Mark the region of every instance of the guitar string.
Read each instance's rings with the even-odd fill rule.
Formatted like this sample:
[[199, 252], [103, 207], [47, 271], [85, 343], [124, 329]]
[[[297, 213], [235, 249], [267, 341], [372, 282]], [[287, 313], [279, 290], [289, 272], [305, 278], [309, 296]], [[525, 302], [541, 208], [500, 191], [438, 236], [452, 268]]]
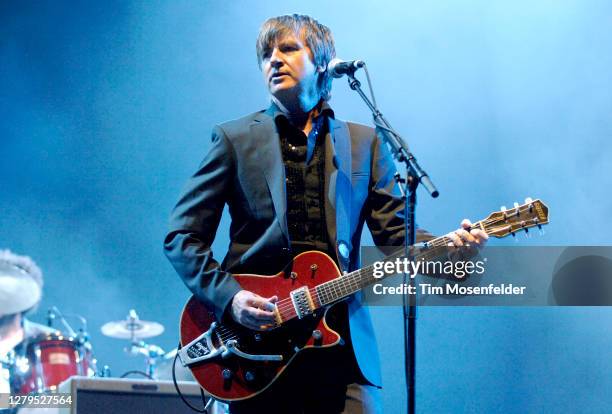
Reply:
[[[316, 293], [318, 297], [321, 292], [323, 295], [334, 294], [338, 291], [342, 297], [346, 293], [353, 292], [355, 287], [359, 288], [362, 284], [350, 277], [341, 279], [335, 279], [320, 285], [314, 288], [309, 289], [309, 293]], [[442, 236], [427, 242], [427, 247], [445, 247], [452, 243], [452, 239], [446, 236]], [[486, 219], [472, 224], [473, 228], [489, 226], [490, 224], [503, 221], [517, 213], [512, 213], [503, 217], [505, 219]], [[277, 308], [282, 312], [294, 308], [291, 299], [287, 298], [277, 303]], [[428, 250], [421, 253], [422, 256], [426, 257], [432, 253], [435, 253], [435, 248], [430, 251]], [[370, 270], [366, 267], [348, 275], [357, 274], [361, 280], [362, 274], [358, 274], [365, 269]], [[399, 252], [394, 252], [388, 259], [397, 255]], [[526, 206], [521, 206], [518, 211], [519, 213], [522, 207], [530, 208]], [[433, 255], [433, 257], [440, 257], [443, 255]], [[403, 254], [402, 250], [399, 254]]]
[[[345, 296], [359, 290], [363, 285], [363, 279], [364, 273], [369, 274], [372, 266], [368, 266], [344, 276], [340, 279], [335, 279], [309, 289], [309, 291], [319, 303], [320, 305], [324, 305], [333, 301], [337, 298]], [[290, 298], [287, 298], [277, 303], [277, 308], [284, 322], [289, 319], [297, 316], [294, 311], [294, 307]], [[443, 236], [429, 242], [433, 247], [446, 247], [446, 241], [450, 241], [450, 238]], [[391, 254], [387, 259], [404, 255], [403, 248]], [[422, 253], [423, 257], [428, 253], [432, 253], [432, 251], [428, 250]], [[236, 335], [232, 332], [226, 332], [226, 335]], [[229, 336], [225, 336], [223, 340], [229, 339]]]
[[[353, 288], [358, 288], [363, 285], [357, 281], [355, 275], [357, 275], [361, 281], [363, 274], [361, 274], [372, 266], [369, 266], [346, 275], [341, 278], [329, 281], [308, 290], [309, 292], [321, 297], [320, 292], [329, 298], [329, 294], [333, 295], [337, 293], [341, 296], [345, 296], [345, 294], [358, 290]], [[452, 240], [444, 235], [428, 242], [431, 247], [444, 247]], [[293, 304], [290, 298], [277, 302], [277, 309], [281, 312], [288, 310], [293, 309]], [[403, 255], [403, 248], [391, 254], [387, 259], [393, 258], [399, 255]], [[426, 256], [425, 252], [421, 255]]]
[[[338, 283], [333, 283], [338, 279], [327, 282], [316, 287], [308, 289], [310, 294], [314, 293], [318, 295], [320, 292], [326, 296], [339, 292], [341, 296], [345, 293], [352, 292], [351, 285], [352, 281], [350, 277], [345, 279], [339, 279], [346, 283], [347, 279], [349, 284], [348, 288], [344, 287], [346, 292], [341, 291], [343, 287]], [[512, 209], [510, 214], [506, 214], [503, 219], [487, 219], [476, 222], [472, 224], [471, 228], [484, 227], [496, 222], [501, 222], [515, 215], [519, 216], [521, 210], [529, 209], [529, 206], [521, 206], [517, 209], [517, 213], [512, 213]], [[446, 236], [442, 236], [426, 242], [428, 247], [443, 247], [452, 243], [452, 239]], [[277, 302], [277, 310], [282, 314], [286, 311], [293, 309], [293, 304], [291, 298], [287, 298]], [[358, 287], [362, 284], [356, 282], [356, 287]], [[427, 251], [422, 255], [427, 257]], [[315, 291], [320, 287], [321, 292]], [[361, 280], [362, 274], [358, 274]], [[397, 252], [391, 255], [391, 256], [395, 256]]]
[[[363, 272], [372, 266], [369, 266], [350, 273], [342, 278], [335, 279], [309, 289], [307, 290], [315, 300], [322, 306], [355, 292], [363, 287]], [[283, 322], [296, 316], [292, 300], [289, 297], [278, 302], [276, 306]], [[484, 227], [496, 222], [501, 222], [514, 215], [519, 216], [523, 206], [520, 206], [516, 213], [505, 215], [503, 220], [499, 219], [487, 219], [472, 224], [472, 228], [480, 226]], [[426, 242], [428, 247], [446, 247], [453, 240], [446, 236], [442, 236]], [[237, 335], [234, 331], [222, 326], [223, 332], [221, 336], [224, 340]], [[403, 255], [403, 250], [395, 252], [386, 259], [388, 259], [399, 254]], [[420, 254], [424, 257], [432, 251], [428, 250]]]
[[[321, 293], [327, 296], [331, 293], [332, 295], [338, 291], [342, 297], [346, 293], [352, 292], [354, 291], [353, 287], [358, 287], [362, 284], [348, 278], [340, 279], [343, 283], [348, 281], [348, 287], [344, 286], [336, 286], [340, 283], [334, 283], [337, 279], [322, 284], [314, 288], [310, 288], [308, 292], [317, 294], [317, 297]], [[448, 236], [442, 236], [426, 242], [428, 247], [445, 247], [453, 242]], [[511, 213], [504, 216], [504, 219], [488, 219], [473, 223], [471, 227], [473, 228], [489, 226], [490, 224], [503, 221], [510, 217], [514, 216], [517, 213]], [[277, 308], [280, 313], [293, 309], [293, 304], [290, 298], [277, 302]], [[524, 208], [528, 209], [529, 207], [525, 206], [521, 206], [517, 212]], [[427, 251], [421, 254], [427, 257]], [[362, 274], [358, 274], [361, 280]], [[346, 292], [341, 291], [343, 287]], [[390, 256], [395, 256], [397, 252], [395, 253]], [[355, 286], [351, 286], [351, 284], [355, 284]], [[328, 284], [329, 282], [329, 286], [324, 286]], [[360, 270], [354, 273], [360, 272]]]
[[[340, 278], [329, 281], [315, 287], [309, 289], [309, 293], [317, 295], [322, 292], [326, 296], [333, 295], [339, 293], [340, 297], [344, 296], [348, 293], [356, 290], [352, 288], [358, 288], [362, 285], [354, 279], [356, 274], [361, 280], [363, 271], [368, 270], [372, 266], [369, 266], [350, 273]], [[294, 308], [291, 298], [287, 298], [277, 303], [277, 308], [281, 313]], [[428, 243], [434, 247], [442, 247], [452, 240], [446, 236], [442, 236], [432, 240]], [[403, 248], [391, 254], [387, 259], [394, 258], [399, 255], [403, 255]], [[317, 290], [321, 290], [321, 292], [317, 292]]]

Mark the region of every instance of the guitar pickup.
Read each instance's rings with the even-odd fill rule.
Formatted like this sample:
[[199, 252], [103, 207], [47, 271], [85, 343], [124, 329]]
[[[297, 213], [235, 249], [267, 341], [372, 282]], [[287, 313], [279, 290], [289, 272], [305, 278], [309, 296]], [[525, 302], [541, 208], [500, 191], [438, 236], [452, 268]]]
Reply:
[[301, 319], [313, 313], [315, 309], [315, 306], [307, 286], [302, 287], [297, 289], [290, 292], [290, 295], [294, 308], [299, 319]]

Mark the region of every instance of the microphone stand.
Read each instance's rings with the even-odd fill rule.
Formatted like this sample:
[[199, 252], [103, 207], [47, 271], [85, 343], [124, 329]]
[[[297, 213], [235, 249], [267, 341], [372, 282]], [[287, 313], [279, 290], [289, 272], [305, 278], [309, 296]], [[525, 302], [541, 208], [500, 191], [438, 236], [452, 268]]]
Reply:
[[[412, 247], [416, 242], [415, 210], [417, 201], [416, 192], [417, 186], [421, 183], [433, 198], [439, 197], [439, 193], [427, 174], [419, 165], [403, 139], [390, 125], [379, 110], [366, 95], [361, 88], [361, 83], [354, 76], [355, 68], [347, 74], [350, 88], [356, 91], [372, 112], [377, 134], [390, 147], [395, 158], [400, 162], [404, 163], [406, 170], [405, 179], [397, 172], [394, 177], [400, 190], [404, 204], [405, 226], [405, 256], [411, 263], [413, 260]], [[409, 414], [415, 414], [415, 382], [416, 350], [416, 330], [417, 292], [414, 279], [411, 274], [403, 274], [404, 281], [409, 287], [409, 292], [414, 291], [414, 295], [403, 296], [403, 316], [405, 336], [404, 340], [405, 356], [405, 370], [408, 400], [407, 407]]]

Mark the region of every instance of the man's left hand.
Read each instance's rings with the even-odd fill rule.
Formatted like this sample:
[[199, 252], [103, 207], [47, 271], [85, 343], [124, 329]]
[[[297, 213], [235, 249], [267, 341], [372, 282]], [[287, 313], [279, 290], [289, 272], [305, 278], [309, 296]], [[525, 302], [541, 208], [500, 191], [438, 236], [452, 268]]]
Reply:
[[472, 222], [468, 219], [464, 219], [461, 223], [460, 228], [446, 235], [452, 240], [454, 247], [470, 247], [474, 246], [481, 249], [486, 243], [489, 237], [482, 229], [472, 228]]

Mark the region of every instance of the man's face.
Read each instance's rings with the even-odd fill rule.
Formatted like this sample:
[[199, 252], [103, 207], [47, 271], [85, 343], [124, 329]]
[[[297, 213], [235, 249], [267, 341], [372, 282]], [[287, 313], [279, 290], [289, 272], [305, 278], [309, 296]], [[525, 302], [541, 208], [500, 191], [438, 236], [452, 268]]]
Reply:
[[305, 93], [309, 95], [318, 96], [317, 81], [319, 73], [312, 60], [312, 51], [299, 38], [293, 35], [288, 35], [280, 38], [263, 51], [262, 62], [262, 72], [269, 92], [278, 99], [285, 102], [301, 97]]

